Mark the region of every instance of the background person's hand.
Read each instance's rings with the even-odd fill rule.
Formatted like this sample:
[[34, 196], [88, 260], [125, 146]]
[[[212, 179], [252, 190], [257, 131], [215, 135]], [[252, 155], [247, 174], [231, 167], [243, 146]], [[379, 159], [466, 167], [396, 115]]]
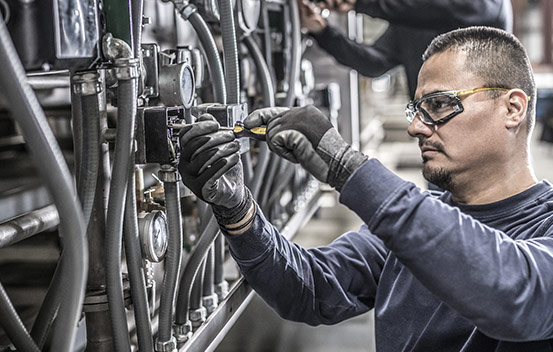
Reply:
[[327, 26], [326, 20], [321, 16], [320, 11], [316, 11], [317, 9], [314, 4], [307, 0], [297, 0], [300, 16], [301, 27], [305, 29], [309, 32], [314, 34], [319, 33]]
[[220, 225], [234, 224], [245, 216], [253, 201], [249, 190], [244, 186], [243, 173], [239, 152], [240, 146], [231, 130], [219, 130], [219, 124], [210, 114], [203, 114], [197, 122], [184, 127], [180, 132], [181, 154], [178, 168], [184, 184], [199, 198], [213, 206], [213, 210]]
[[331, 11], [337, 12], [340, 13], [345, 13], [351, 11], [355, 9], [355, 4], [356, 0], [324, 0], [318, 5], [322, 8], [325, 8]]
[[267, 125], [267, 141], [271, 150], [288, 160], [300, 164], [315, 177], [321, 181], [329, 184], [339, 190], [352, 173], [368, 158], [364, 155], [352, 149], [350, 145], [342, 139], [338, 132], [332, 125], [326, 116], [313, 106], [307, 106], [299, 108], [269, 108], [256, 110], [245, 119], [244, 123], [245, 127], [250, 128]]

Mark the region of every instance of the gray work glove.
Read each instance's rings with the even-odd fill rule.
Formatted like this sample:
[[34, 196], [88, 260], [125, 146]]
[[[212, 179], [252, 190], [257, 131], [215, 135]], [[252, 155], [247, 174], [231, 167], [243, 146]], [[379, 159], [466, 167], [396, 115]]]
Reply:
[[327, 183], [339, 190], [354, 171], [367, 160], [367, 156], [355, 150], [347, 143], [342, 138], [325, 115], [313, 106], [307, 106], [299, 108], [268, 108], [256, 110], [245, 119], [244, 124], [247, 129], [267, 125], [267, 139], [270, 149], [291, 162], [299, 163], [314, 176], [319, 180]]
[[219, 130], [219, 123], [209, 114], [203, 114], [196, 123], [185, 126], [180, 133], [181, 154], [178, 168], [184, 184], [199, 198], [212, 205], [213, 211], [220, 225], [234, 224], [244, 218], [251, 206], [253, 201], [251, 193], [244, 184], [242, 166], [239, 152], [240, 146], [231, 130]]

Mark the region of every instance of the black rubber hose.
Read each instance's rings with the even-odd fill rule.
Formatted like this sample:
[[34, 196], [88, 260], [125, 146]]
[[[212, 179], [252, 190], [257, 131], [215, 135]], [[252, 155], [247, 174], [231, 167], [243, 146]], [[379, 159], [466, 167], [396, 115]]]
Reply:
[[199, 269], [197, 273], [193, 282], [192, 289], [190, 294], [190, 298], [189, 309], [194, 310], [200, 309], [203, 305], [202, 304], [202, 298], [203, 286], [205, 278], [206, 268], [206, 261], [210, 251], [208, 249], [208, 254], [202, 261]]
[[142, 30], [143, 13], [144, 5], [144, 0], [133, 0], [131, 5], [132, 9], [132, 19], [133, 41], [133, 50], [135, 58], [140, 58], [141, 52]]
[[78, 194], [82, 205], [85, 224], [89, 222], [93, 207], [99, 168], [100, 139], [99, 124], [100, 115], [98, 95], [93, 95], [81, 96], [81, 107], [83, 119], [82, 136], [82, 145], [77, 183]]
[[[260, 4], [261, 10], [261, 25], [263, 29], [263, 43], [264, 55], [267, 66], [271, 68], [273, 67], [272, 60], [272, 46], [271, 31], [269, 19], [269, 15], [267, 5], [267, 0], [261, 0]], [[275, 77], [271, 72], [271, 78]]]
[[165, 198], [169, 231], [169, 242], [165, 262], [165, 273], [162, 284], [159, 312], [159, 318], [158, 341], [162, 342], [166, 342], [170, 340], [172, 336], [173, 310], [177, 287], [177, 282], [179, 275], [182, 252], [182, 225], [180, 201], [178, 182], [164, 182]]
[[290, 12], [291, 30], [291, 58], [288, 87], [289, 87], [284, 101], [284, 106], [292, 106], [296, 100], [295, 91], [296, 83], [299, 79], [301, 67], [301, 58], [302, 54], [301, 41], [301, 30], [299, 10], [298, 5], [296, 0], [290, 0], [288, 3]]
[[247, 36], [242, 39], [247, 48], [256, 66], [260, 82], [263, 95], [263, 100], [264, 106], [270, 107], [275, 106], [275, 100], [274, 85], [270, 70], [266, 60], [265, 60], [261, 51], [258, 45], [255, 40], [252, 36]]
[[15, 310], [2, 284], [0, 282], [0, 316], [2, 317], [0, 320], [0, 324], [17, 350], [22, 351], [34, 351], [39, 352], [40, 350], [29, 334], [16, 311]]
[[130, 351], [130, 345], [122, 284], [121, 263], [122, 231], [125, 200], [134, 138], [134, 129], [137, 106], [137, 79], [119, 80], [118, 93], [118, 100], [119, 104], [118, 111], [117, 132], [115, 146], [112, 176], [110, 188], [106, 226], [106, 279], [108, 299], [114, 342], [114, 350], [119, 351]]
[[[257, 68], [258, 75], [260, 79], [261, 88], [263, 93], [263, 102], [264, 106], [272, 107], [275, 106], [275, 102], [274, 85], [269, 67], [260, 49], [255, 40], [252, 36], [246, 36], [243, 40]], [[259, 151], [256, 166], [254, 172], [255, 176], [251, 185], [251, 192], [255, 199], [257, 199], [269, 160], [270, 151], [266, 143], [259, 143]]]
[[64, 272], [62, 271], [67, 270], [67, 266], [63, 262], [63, 255], [59, 260], [48, 290], [42, 304], [38, 314], [33, 324], [31, 331], [31, 336], [41, 350], [45, 343], [61, 303], [61, 294], [58, 293], [62, 291]]
[[284, 170], [278, 177], [278, 183], [275, 183], [271, 191], [271, 195], [267, 202], [267, 207], [271, 208], [271, 206], [279, 197], [283, 191], [285, 187], [289, 185], [292, 179], [296, 172], [293, 164], [288, 163], [284, 165]]
[[177, 306], [175, 318], [175, 324], [180, 325], [185, 324], [189, 319], [188, 308], [193, 281], [199, 270], [203, 259], [218, 233], [219, 229], [217, 222], [213, 215], [202, 233], [194, 251], [192, 253], [185, 268], [180, 282], [177, 300]]
[[88, 257], [88, 248], [86, 238], [86, 231], [81, 208], [75, 193], [73, 180], [56, 140], [49, 126], [43, 111], [33, 91], [26, 82], [25, 72], [18, 57], [4, 22], [0, 20], [0, 72], [1, 92], [9, 103], [13, 118], [18, 122], [25, 140], [40, 174], [48, 188], [60, 215], [60, 232], [63, 237], [63, 258], [62, 263], [68, 267], [62, 279], [64, 284], [59, 285], [63, 299], [63, 304], [58, 311], [56, 327], [52, 333], [52, 350], [59, 351], [69, 351], [73, 350], [77, 327], [80, 317], [87, 279]]
[[223, 267], [224, 263], [225, 245], [225, 238], [220, 232], [215, 241], [214, 246], [214, 256], [215, 260], [214, 265], [214, 276], [213, 280], [216, 286], [224, 282], [224, 272]]
[[[188, 18], [188, 20], [193, 27], [199, 39], [200, 44], [205, 54], [211, 79], [214, 87], [213, 92], [215, 101], [226, 105], [227, 99], [227, 93], [224, 73], [216, 42], [208, 26], [201, 16], [195, 10]], [[185, 16], [182, 17], [186, 19]]]
[[139, 351], [146, 352], [153, 352], [153, 338], [149, 306], [147, 295], [144, 268], [144, 263], [140, 244], [136, 206], [134, 162], [132, 162], [129, 174], [129, 181], [127, 189], [125, 208], [124, 229], [124, 237], [125, 251], [130, 283], [131, 294], [134, 310], [138, 340]]
[[270, 158], [266, 172], [266, 176], [260, 193], [259, 199], [259, 203], [261, 207], [264, 212], [268, 210], [267, 208], [267, 204], [270, 193], [271, 188], [274, 178], [279, 166], [280, 158], [275, 155], [271, 153]]
[[214, 294], [214, 287], [215, 257], [215, 247], [217, 244], [217, 239], [220, 237], [218, 236], [214, 243], [210, 248], [208, 252], [207, 256], [205, 260], [205, 270], [204, 274], [202, 296], [209, 296]]
[[225, 76], [227, 91], [227, 104], [238, 104], [240, 101], [240, 80], [238, 56], [238, 50], [236, 32], [234, 17], [234, 13], [232, 5], [232, 0], [217, 0], [220, 16], [220, 22], [221, 26]]

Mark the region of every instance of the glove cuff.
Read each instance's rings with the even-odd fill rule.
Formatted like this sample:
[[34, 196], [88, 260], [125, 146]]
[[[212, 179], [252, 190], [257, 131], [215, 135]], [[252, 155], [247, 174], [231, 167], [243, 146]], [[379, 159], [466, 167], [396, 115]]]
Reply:
[[244, 186], [244, 196], [238, 205], [232, 208], [228, 208], [220, 205], [212, 205], [213, 212], [219, 225], [225, 226], [235, 224], [239, 222], [247, 215], [252, 206], [253, 202], [253, 198], [251, 193], [249, 189]]
[[356, 170], [369, 158], [362, 153], [353, 149], [350, 145], [346, 145], [339, 155], [336, 155], [336, 159], [333, 159], [331, 165], [329, 165], [329, 170], [327, 183], [334, 187], [339, 191], [341, 191], [341, 189], [347, 180], [351, 175]]

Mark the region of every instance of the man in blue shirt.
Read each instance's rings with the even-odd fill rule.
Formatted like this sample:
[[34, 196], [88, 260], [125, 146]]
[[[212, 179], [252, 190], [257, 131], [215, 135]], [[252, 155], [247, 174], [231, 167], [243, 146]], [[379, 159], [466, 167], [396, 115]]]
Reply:
[[348, 232], [327, 246], [305, 249], [284, 239], [264, 217], [244, 185], [237, 143], [229, 132], [219, 130], [216, 122], [205, 117], [185, 130], [181, 140], [184, 149], [179, 167], [185, 184], [198, 196], [211, 204], [220, 226], [227, 237], [231, 252], [249, 283], [282, 317], [314, 325], [336, 323], [374, 308], [377, 351], [553, 351], [553, 187], [546, 181], [537, 181], [531, 166], [529, 143], [534, 123], [536, 91], [529, 59], [520, 42], [508, 32], [487, 27], [470, 27], [449, 32], [436, 38], [425, 52], [414, 101], [407, 105], [408, 133], [419, 140], [425, 178], [447, 191], [438, 199], [400, 178], [378, 162], [351, 148], [318, 110], [312, 107], [261, 109], [251, 114], [245, 122], [246, 128], [267, 125], [267, 141], [272, 150], [288, 160], [299, 163], [321, 181], [328, 183], [340, 192], [340, 200], [366, 222], [358, 231]]

